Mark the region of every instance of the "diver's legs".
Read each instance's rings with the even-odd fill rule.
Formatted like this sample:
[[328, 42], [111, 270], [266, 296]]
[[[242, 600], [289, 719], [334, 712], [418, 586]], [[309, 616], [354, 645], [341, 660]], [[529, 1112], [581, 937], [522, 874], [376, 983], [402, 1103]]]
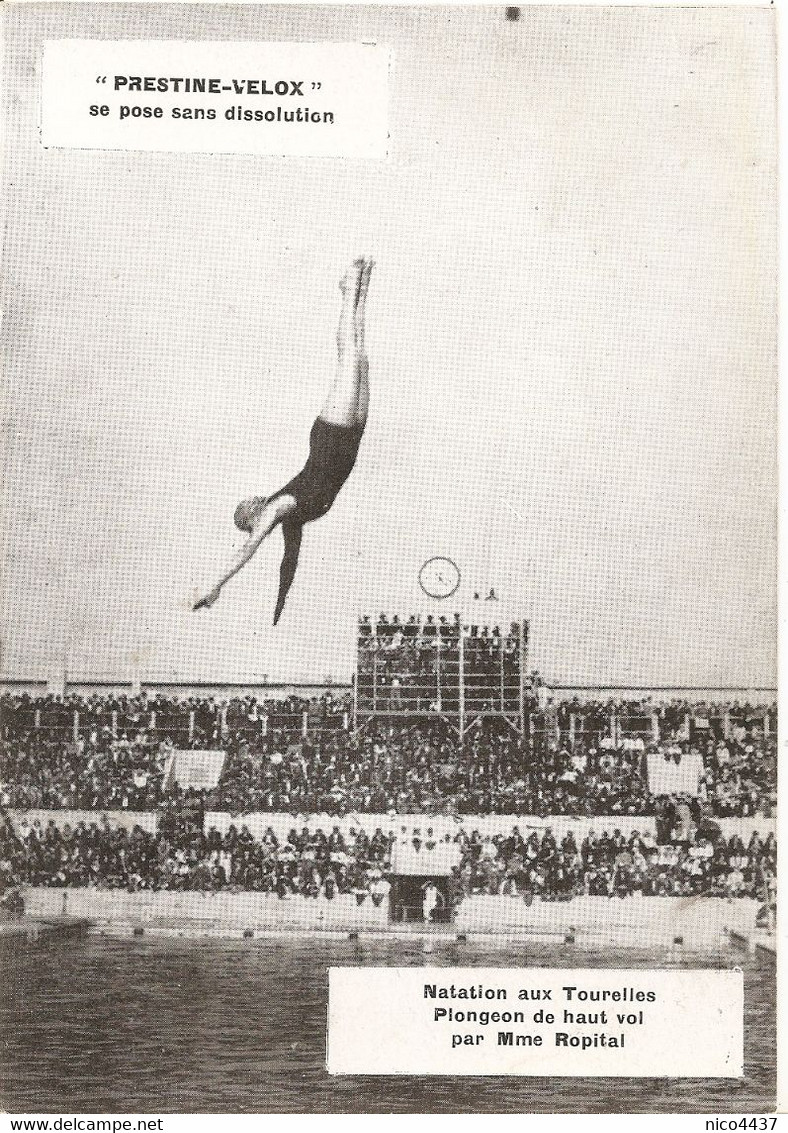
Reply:
[[369, 366], [367, 356], [360, 356], [358, 364], [359, 374], [359, 387], [358, 398], [355, 417], [355, 423], [363, 428], [366, 423], [368, 413], [369, 401], [369, 383], [368, 378]]
[[356, 423], [362, 427], [366, 424], [369, 402], [369, 364], [365, 348], [365, 305], [373, 263], [367, 260], [363, 269], [355, 313], [355, 337], [357, 361], [359, 376], [358, 380], [359, 384], [356, 418]]
[[360, 259], [353, 262], [340, 284], [343, 296], [337, 339], [338, 361], [336, 376], [319, 415], [327, 422], [346, 427], [351, 427], [366, 420], [366, 407], [368, 403], [368, 387], [362, 411], [362, 391], [367, 382], [365, 360], [358, 346], [357, 308], [361, 294], [365, 273], [368, 285], [368, 275], [371, 265]]

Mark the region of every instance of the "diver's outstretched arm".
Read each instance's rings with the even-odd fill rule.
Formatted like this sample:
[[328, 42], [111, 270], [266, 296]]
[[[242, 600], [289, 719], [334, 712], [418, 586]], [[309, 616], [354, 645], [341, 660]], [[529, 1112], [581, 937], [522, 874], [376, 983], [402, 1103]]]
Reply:
[[241, 549], [233, 558], [217, 584], [210, 592], [194, 604], [193, 610], [211, 607], [219, 597], [222, 587], [243, 568], [256, 552], [264, 540], [278, 524], [296, 508], [296, 502], [293, 496], [285, 495], [279, 497], [267, 504], [262, 510], [254, 525], [247, 541]]
[[284, 536], [284, 554], [280, 568], [280, 584], [273, 622], [275, 627], [278, 623], [289, 591], [292, 585], [296, 571], [302, 539], [302, 525], [285, 520], [282, 524], [282, 528]]

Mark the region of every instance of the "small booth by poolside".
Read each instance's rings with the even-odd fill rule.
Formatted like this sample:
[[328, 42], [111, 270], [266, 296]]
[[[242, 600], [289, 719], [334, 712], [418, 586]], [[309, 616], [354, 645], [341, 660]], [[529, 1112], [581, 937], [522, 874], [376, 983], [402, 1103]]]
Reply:
[[452, 919], [454, 900], [454, 871], [459, 867], [461, 854], [459, 845], [452, 840], [442, 839], [429, 828], [422, 830], [415, 828], [402, 833], [392, 847], [392, 863], [390, 901], [391, 918], [393, 922], [446, 923]]

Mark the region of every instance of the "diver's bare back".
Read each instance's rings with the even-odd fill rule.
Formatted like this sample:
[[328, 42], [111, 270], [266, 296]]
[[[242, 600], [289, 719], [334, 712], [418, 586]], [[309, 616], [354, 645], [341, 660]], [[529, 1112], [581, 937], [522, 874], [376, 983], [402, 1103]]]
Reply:
[[278, 524], [282, 526], [285, 547], [280, 572], [280, 584], [273, 625], [278, 623], [296, 572], [304, 525], [322, 517], [328, 512], [354, 466], [366, 422], [369, 400], [368, 367], [364, 341], [365, 306], [373, 262], [362, 258], [353, 262], [340, 283], [343, 299], [337, 338], [338, 352], [337, 373], [324, 404], [311, 429], [309, 454], [305, 467], [281, 489], [269, 497], [252, 497], [239, 504], [234, 517], [236, 526], [250, 535], [247, 542], [234, 558], [216, 586], [193, 606], [194, 610], [209, 608], [216, 602], [224, 585], [250, 560], [264, 540]]

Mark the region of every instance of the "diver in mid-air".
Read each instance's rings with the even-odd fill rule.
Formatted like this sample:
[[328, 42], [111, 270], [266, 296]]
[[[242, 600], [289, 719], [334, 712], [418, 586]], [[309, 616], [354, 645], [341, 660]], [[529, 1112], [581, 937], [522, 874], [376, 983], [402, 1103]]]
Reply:
[[304, 525], [326, 515], [354, 466], [366, 422], [369, 402], [368, 365], [364, 343], [364, 322], [365, 304], [373, 262], [362, 258], [353, 262], [340, 283], [343, 299], [337, 338], [338, 362], [336, 377], [325, 402], [311, 429], [309, 457], [303, 469], [281, 489], [269, 497], [252, 497], [241, 502], [235, 510], [235, 525], [250, 536], [214, 588], [194, 605], [195, 610], [211, 607], [219, 597], [222, 588], [253, 556], [267, 536], [281, 523], [284, 537], [284, 554], [280, 569], [280, 584], [273, 625], [278, 622], [296, 572]]

